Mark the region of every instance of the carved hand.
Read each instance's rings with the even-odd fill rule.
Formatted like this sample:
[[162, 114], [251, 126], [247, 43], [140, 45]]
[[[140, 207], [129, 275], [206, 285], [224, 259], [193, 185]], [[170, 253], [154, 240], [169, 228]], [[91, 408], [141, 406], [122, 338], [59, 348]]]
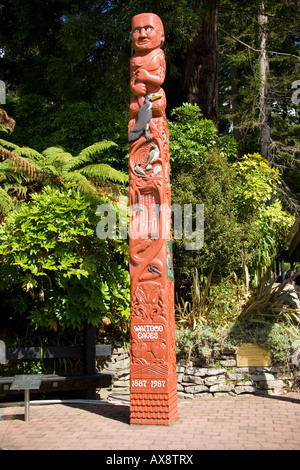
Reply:
[[136, 78], [141, 81], [143, 82], [148, 80], [150, 76], [148, 72], [146, 72], [148, 71], [142, 68], [140, 68], [140, 69], [136, 71]]
[[137, 83], [133, 85], [132, 84], [132, 88], [131, 86], [133, 93], [137, 96], [145, 96], [147, 93], [146, 85], [143, 83]]

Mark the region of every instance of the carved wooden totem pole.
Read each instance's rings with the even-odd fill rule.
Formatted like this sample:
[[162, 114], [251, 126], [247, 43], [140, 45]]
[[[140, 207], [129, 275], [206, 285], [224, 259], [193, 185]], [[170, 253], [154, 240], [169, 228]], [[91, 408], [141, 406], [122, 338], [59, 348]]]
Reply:
[[165, 111], [166, 99], [164, 91], [161, 87], [165, 77], [165, 57], [161, 47], [164, 41], [164, 32], [163, 25], [159, 17], [151, 13], [136, 15], [132, 20], [132, 44], [135, 52], [130, 61], [130, 82], [132, 93], [130, 105], [129, 140], [130, 152], [129, 165], [130, 187], [129, 191], [130, 211], [130, 271], [131, 281], [130, 398], [130, 424], [170, 424], [177, 416], [177, 393], [174, 304], [174, 283], [172, 261], [171, 220], [171, 199], [169, 173], [170, 169], [169, 159], [168, 128]]

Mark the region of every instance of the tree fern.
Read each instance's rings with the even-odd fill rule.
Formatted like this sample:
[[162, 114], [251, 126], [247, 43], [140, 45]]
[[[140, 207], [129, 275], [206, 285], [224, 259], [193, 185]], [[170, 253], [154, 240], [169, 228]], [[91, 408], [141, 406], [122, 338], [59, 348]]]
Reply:
[[43, 155], [35, 150], [28, 147], [17, 147], [16, 149], [15, 147], [14, 153], [33, 161], [36, 162], [40, 161], [43, 157]]
[[64, 160], [65, 162], [72, 158], [74, 158], [71, 153], [66, 152], [62, 147], [49, 147], [42, 152], [42, 155], [45, 157], [47, 161]]
[[128, 176], [122, 172], [119, 171], [106, 164], [92, 164], [87, 166], [77, 171], [80, 173], [88, 177], [102, 179], [106, 180], [107, 179], [119, 183], [126, 183], [128, 180]]
[[43, 164], [43, 168], [45, 172], [49, 175], [49, 170], [52, 171], [52, 176], [56, 176], [59, 174], [62, 178], [66, 172], [68, 168], [69, 161], [73, 158], [71, 154], [67, 152], [61, 147], [51, 147], [43, 151], [44, 160]]
[[107, 150], [112, 147], [118, 147], [116, 146], [118, 145], [111, 141], [104, 141], [106, 140], [99, 142], [95, 143], [90, 146], [87, 147], [80, 152], [78, 156], [84, 159], [88, 159], [94, 156], [99, 153], [104, 152], [102, 151]]
[[88, 163], [92, 163], [96, 157], [104, 151], [109, 149], [113, 147], [117, 147], [117, 144], [111, 141], [104, 141], [100, 142], [92, 144], [94, 145], [89, 146], [84, 149], [76, 156], [69, 162], [69, 169], [71, 170], [79, 167], [83, 164]]
[[45, 149], [42, 153], [46, 158], [49, 158], [56, 155], [63, 153], [65, 153], [65, 151], [62, 147], [58, 146], [53, 146]]
[[0, 156], [2, 161], [7, 159], [14, 168], [15, 172], [18, 172], [22, 174], [25, 174], [33, 178], [38, 176], [39, 172], [38, 168], [31, 162], [30, 162], [28, 158], [25, 158], [14, 151], [13, 152], [2, 147], [0, 147]]
[[48, 180], [48, 183], [55, 178], [61, 175], [61, 170], [60, 172], [58, 167], [57, 169], [57, 164], [55, 164], [55, 162], [51, 164], [51, 162], [47, 162], [42, 165], [42, 173], [44, 177]]
[[0, 139], [0, 143], [1, 147], [3, 147], [9, 150], [15, 150], [18, 146], [15, 144], [11, 142], [7, 141], [3, 139]]
[[65, 182], [69, 182], [76, 183], [77, 186], [79, 190], [88, 193], [94, 194], [98, 193], [94, 185], [83, 175], [77, 171], [73, 171], [75, 172], [69, 172], [65, 175], [64, 180]]
[[15, 197], [24, 199], [26, 197], [28, 190], [28, 185], [32, 179], [27, 175], [21, 174], [15, 171], [14, 167], [8, 159], [0, 164], [0, 184], [2, 189], [11, 197]]
[[114, 142], [108, 141], [98, 142], [82, 150], [76, 157], [59, 146], [53, 146], [46, 149], [41, 153], [28, 147], [20, 147], [13, 143], [0, 139], [0, 184], [7, 197], [3, 199], [3, 209], [7, 210], [10, 194], [14, 194], [19, 198], [27, 198], [32, 189], [36, 189], [36, 184], [41, 184], [59, 185], [65, 182], [73, 182], [79, 190], [94, 194], [101, 192], [99, 185], [106, 181], [119, 184], [123, 184], [128, 182], [128, 176], [120, 171], [113, 168], [109, 165], [104, 163], [98, 163], [100, 155], [110, 149], [117, 146]]
[[38, 161], [43, 158], [43, 155], [34, 149], [27, 147], [21, 147], [15, 144], [2, 139], [0, 139], [0, 146], [4, 148], [12, 151], [16, 154], [23, 157], [27, 158], [31, 160]]
[[0, 213], [3, 214], [7, 214], [12, 208], [14, 204], [13, 201], [12, 197], [10, 196], [9, 195], [6, 190], [0, 187]]

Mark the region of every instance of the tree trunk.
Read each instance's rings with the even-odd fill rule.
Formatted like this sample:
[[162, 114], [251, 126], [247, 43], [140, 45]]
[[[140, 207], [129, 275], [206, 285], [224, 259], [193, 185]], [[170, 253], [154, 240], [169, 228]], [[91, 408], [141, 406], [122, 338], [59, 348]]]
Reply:
[[271, 153], [271, 111], [269, 93], [269, 63], [267, 55], [267, 40], [268, 36], [267, 29], [268, 18], [265, 14], [265, 4], [264, 0], [260, 0], [260, 9], [258, 17], [259, 35], [259, 43], [260, 49], [259, 62], [260, 78], [261, 82], [260, 89], [259, 105], [260, 119], [260, 139], [261, 155], [271, 163], [272, 156]]
[[184, 74], [182, 83], [184, 100], [196, 104], [200, 107], [205, 118], [212, 120], [218, 128], [218, 57], [219, 53], [218, 30], [219, 0], [205, 0], [205, 4], [207, 8], [207, 12], [203, 20], [201, 29], [194, 37], [183, 68]]
[[232, 65], [230, 68], [231, 84], [231, 105], [232, 109], [233, 121], [233, 136], [237, 143], [238, 147], [238, 156], [241, 157], [246, 153], [246, 137], [245, 132], [243, 128], [242, 121], [242, 117], [239, 111], [241, 102], [241, 98], [238, 97], [238, 94], [242, 76], [241, 69]]

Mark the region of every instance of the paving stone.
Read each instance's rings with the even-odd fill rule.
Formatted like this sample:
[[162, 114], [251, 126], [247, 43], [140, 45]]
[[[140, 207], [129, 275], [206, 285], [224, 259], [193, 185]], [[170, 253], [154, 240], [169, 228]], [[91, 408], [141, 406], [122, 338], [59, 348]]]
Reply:
[[[27, 424], [24, 420], [24, 406], [0, 406], [0, 449], [17, 450], [125, 450], [132, 451], [140, 449], [155, 451], [172, 449], [181, 450], [181, 454], [188, 450], [228, 450], [232, 449], [251, 450], [300, 450], [300, 393], [287, 393], [282, 396], [270, 395], [266, 389], [267, 396], [229, 396], [224, 392], [214, 392], [221, 395], [214, 397], [206, 392], [199, 393], [199, 396], [185, 394], [185, 399], [178, 399], [179, 418], [169, 426], [129, 425], [129, 405], [120, 401], [104, 402], [41, 404], [30, 404], [30, 420]], [[98, 456], [101, 460], [102, 453]]]

